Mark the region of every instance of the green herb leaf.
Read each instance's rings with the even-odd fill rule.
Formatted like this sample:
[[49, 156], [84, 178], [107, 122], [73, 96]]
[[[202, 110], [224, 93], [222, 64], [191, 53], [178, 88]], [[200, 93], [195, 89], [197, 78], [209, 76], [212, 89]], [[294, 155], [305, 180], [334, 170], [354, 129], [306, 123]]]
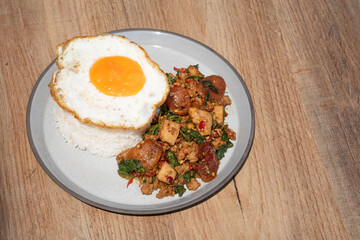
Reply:
[[134, 172], [132, 171], [139, 172], [145, 172], [146, 170], [146, 168], [138, 163], [141, 161], [134, 159], [129, 159], [127, 160], [121, 160], [118, 165], [119, 169], [118, 170], [118, 174], [122, 177], [126, 179], [130, 179], [131, 177], [131, 176], [130, 172]]
[[183, 184], [177, 183], [179, 184], [177, 184], [172, 188], [175, 190], [175, 194], [178, 194], [180, 198], [181, 196], [182, 198], [182, 196], [186, 191], [186, 190]]
[[180, 123], [182, 119], [179, 115], [177, 115], [171, 111], [170, 110], [167, 114], [167, 119], [171, 121], [173, 121], [177, 123]]
[[222, 130], [221, 140], [225, 141], [226, 142], [230, 141], [229, 140], [228, 135], [225, 129]]
[[213, 121], [212, 129], [221, 128], [222, 128], [222, 125], [217, 122], [218, 121]]
[[205, 77], [197, 76], [188, 76], [187, 79], [191, 78], [198, 82], [200, 82], [198, 81], [202, 79]]
[[176, 155], [173, 151], [169, 150], [168, 149], [165, 153], [165, 156], [168, 160], [170, 164], [174, 169], [175, 166], [179, 166], [180, 165], [177, 159]]
[[220, 160], [224, 157], [225, 153], [226, 152], [228, 148], [226, 144], [222, 145], [216, 150], [216, 154], [219, 161]]
[[165, 103], [160, 106], [160, 111], [159, 116], [162, 116], [166, 114], [169, 110], [166, 104]]
[[218, 93], [218, 91], [216, 87], [209, 81], [202, 81], [201, 83], [204, 85], [206, 85], [216, 93]]
[[222, 132], [221, 139], [222, 140], [226, 142], [227, 143], [222, 145], [216, 150], [216, 154], [219, 161], [220, 160], [224, 157], [225, 152], [230, 148], [233, 147], [233, 143], [229, 140], [226, 130], [223, 128]]
[[206, 94], [204, 99], [206, 100], [204, 101], [210, 101], [211, 100], [210, 97], [209, 93], [209, 89], [207, 88], [206, 90]]
[[189, 128], [183, 128], [182, 127], [181, 132], [186, 141], [189, 142], [193, 140], [198, 144], [200, 144], [204, 142], [205, 141], [205, 137], [200, 135], [201, 134], [197, 131]]
[[193, 66], [197, 69], [199, 69], [199, 64], [195, 64], [197, 65], [191, 65]]
[[185, 183], [189, 183], [192, 178], [196, 178], [195, 177], [191, 175], [190, 171], [189, 171], [185, 173], [180, 177], [183, 178], [185, 181]]
[[154, 125], [153, 125], [147, 130], [145, 134], [153, 135], [157, 135], [160, 129], [161, 125], [162, 124], [158, 123]]
[[176, 77], [172, 77], [169, 73], [166, 73], [167, 78], [170, 85], [172, 85], [177, 79], [179, 75], [179, 73], [178, 71]]

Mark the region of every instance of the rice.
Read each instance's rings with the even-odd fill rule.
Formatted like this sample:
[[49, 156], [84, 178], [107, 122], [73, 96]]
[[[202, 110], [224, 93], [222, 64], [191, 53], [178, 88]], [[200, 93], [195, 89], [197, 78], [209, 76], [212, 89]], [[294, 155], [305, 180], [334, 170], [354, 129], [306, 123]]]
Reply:
[[86, 150], [95, 155], [103, 157], [112, 157], [117, 155], [123, 151], [138, 144], [142, 139], [143, 130], [138, 130], [108, 129], [88, 124], [83, 123], [76, 119], [73, 115], [59, 107], [57, 103], [54, 103], [53, 112], [57, 127], [60, 133], [66, 141], [70, 143], [75, 147]]

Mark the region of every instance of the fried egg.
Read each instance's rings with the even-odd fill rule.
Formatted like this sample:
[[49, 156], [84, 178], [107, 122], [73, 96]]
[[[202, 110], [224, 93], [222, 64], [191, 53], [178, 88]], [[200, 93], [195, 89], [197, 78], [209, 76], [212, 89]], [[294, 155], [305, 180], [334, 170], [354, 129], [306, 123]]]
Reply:
[[151, 60], [146, 52], [138, 45], [121, 36], [106, 34], [94, 36], [73, 38], [57, 47], [57, 65], [59, 70], [54, 72], [49, 87], [52, 96], [59, 106], [71, 113], [80, 121], [107, 128], [140, 129], [150, 123], [155, 113], [155, 109], [165, 101], [169, 91], [169, 87], [166, 75], [155, 62]]

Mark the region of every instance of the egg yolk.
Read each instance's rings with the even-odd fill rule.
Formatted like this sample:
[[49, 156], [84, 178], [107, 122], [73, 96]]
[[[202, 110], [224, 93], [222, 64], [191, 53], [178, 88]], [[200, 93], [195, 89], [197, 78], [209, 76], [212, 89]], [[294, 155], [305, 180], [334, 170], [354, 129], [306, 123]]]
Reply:
[[107, 95], [112, 96], [129, 96], [136, 95], [143, 87], [145, 83], [145, 76], [140, 65], [135, 61], [129, 58], [120, 56], [113, 56], [111, 57], [105, 57], [97, 60], [92, 66], [89, 71], [90, 79], [91, 83], [101, 92]]

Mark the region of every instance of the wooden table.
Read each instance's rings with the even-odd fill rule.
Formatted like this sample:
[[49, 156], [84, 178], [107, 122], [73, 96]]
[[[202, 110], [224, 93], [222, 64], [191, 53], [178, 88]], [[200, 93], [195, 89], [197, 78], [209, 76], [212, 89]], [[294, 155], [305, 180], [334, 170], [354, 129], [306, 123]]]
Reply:
[[[360, 231], [360, 4], [357, 0], [311, 1], [262, 0], [254, 1], [129, 1], [29, 1], [0, 1], [0, 141], [0, 239], [359, 239]], [[183, 211], [167, 215], [147, 217], [127, 216], [108, 212], [89, 206], [76, 199], [57, 186], [46, 174], [35, 159], [28, 142], [25, 123], [27, 102], [32, 89], [39, 75], [55, 57], [55, 46], [69, 38], [80, 35], [90, 35], [124, 28], [152, 28], [166, 30], [189, 36], [213, 48], [231, 62], [243, 77], [253, 98], [256, 118], [255, 140], [249, 157], [243, 168], [230, 184], [215, 196], [201, 204]]]

